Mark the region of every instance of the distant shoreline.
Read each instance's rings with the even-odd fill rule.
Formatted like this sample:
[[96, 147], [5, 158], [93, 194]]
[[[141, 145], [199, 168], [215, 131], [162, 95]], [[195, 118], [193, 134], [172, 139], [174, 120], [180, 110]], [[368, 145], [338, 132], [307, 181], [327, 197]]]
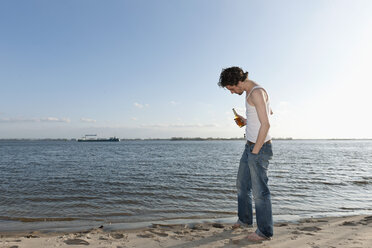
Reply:
[[[126, 138], [120, 138], [120, 141], [224, 141], [241, 140], [245, 140], [245, 138], [216, 138], [208, 137], [210, 138], [191, 137], [193, 138], [185, 137], [174, 137], [170, 138], [132, 138], [134, 139]], [[12, 138], [8, 139], [4, 138], [0, 138], [0, 142], [3, 141], [56, 141], [73, 142], [77, 142], [77, 139], [73, 138], [74, 139], [62, 138]], [[320, 140], [334, 140], [338, 141], [347, 140], [372, 140], [372, 138], [340, 138], [318, 139], [307, 139], [285, 138], [274, 138], [271, 140], [279, 140], [292, 141], [301, 140], [305, 141], [308, 140], [310, 141], [315, 140], [313, 141]]]

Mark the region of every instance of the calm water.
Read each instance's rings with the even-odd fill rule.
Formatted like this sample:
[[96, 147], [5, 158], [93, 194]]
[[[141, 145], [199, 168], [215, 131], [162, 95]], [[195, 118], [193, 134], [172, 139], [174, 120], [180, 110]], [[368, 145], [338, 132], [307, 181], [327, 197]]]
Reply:
[[[11, 225], [28, 222], [79, 222], [122, 223], [189, 218], [235, 218], [237, 208], [235, 183], [239, 159], [244, 148], [244, 141], [125, 141], [113, 143], [86, 143], [55, 141], [0, 141], [0, 230], [5, 230]], [[290, 141], [273, 141], [274, 156], [269, 168], [269, 172], [274, 218], [288, 220], [299, 217], [340, 215], [372, 213], [372, 141], [364, 140], [330, 141], [322, 140], [313, 141], [294, 140]]]

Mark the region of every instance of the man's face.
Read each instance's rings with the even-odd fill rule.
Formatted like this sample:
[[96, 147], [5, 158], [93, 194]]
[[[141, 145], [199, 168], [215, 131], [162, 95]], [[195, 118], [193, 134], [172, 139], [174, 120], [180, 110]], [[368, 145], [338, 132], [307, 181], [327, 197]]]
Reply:
[[240, 95], [245, 91], [242, 88], [241, 82], [240, 82], [236, 85], [227, 85], [226, 88], [227, 89], [232, 93], [230, 94], [236, 94]]

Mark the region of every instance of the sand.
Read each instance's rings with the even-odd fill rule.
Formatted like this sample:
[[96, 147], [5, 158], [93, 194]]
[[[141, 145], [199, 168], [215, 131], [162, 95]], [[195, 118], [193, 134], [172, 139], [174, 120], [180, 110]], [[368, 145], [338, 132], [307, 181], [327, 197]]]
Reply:
[[336, 248], [340, 247], [361, 248], [372, 248], [372, 216], [352, 216], [350, 217], [316, 218], [305, 219], [298, 223], [276, 223], [274, 228], [275, 236], [270, 240], [257, 243], [249, 242], [246, 238], [247, 234], [255, 230], [254, 228], [232, 229], [232, 224], [211, 223], [179, 225], [162, 225], [154, 223], [152, 226], [135, 230], [105, 231], [105, 228], [96, 228], [82, 232], [66, 233], [42, 233], [38, 232], [20, 233], [0, 233], [0, 247], [11, 248], [17, 248], [28, 247], [32, 248], [61, 247], [87, 247], [92, 248], [111, 247], [115, 248], [138, 247], [170, 247], [174, 248], [189, 247], [258, 247], [273, 248], [278, 247], [293, 248]]

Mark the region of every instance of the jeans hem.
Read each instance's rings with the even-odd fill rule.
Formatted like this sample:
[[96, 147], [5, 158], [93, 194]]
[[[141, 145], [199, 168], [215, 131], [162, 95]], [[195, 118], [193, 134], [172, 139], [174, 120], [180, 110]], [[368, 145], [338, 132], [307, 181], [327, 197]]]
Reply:
[[253, 227], [253, 224], [249, 224], [242, 221], [238, 218], [237, 222], [235, 223], [238, 224], [242, 227], [244, 227], [248, 228]]
[[265, 238], [266, 239], [271, 239], [272, 236], [269, 237], [265, 235], [257, 228], [255, 232], [255, 233], [261, 237]]

